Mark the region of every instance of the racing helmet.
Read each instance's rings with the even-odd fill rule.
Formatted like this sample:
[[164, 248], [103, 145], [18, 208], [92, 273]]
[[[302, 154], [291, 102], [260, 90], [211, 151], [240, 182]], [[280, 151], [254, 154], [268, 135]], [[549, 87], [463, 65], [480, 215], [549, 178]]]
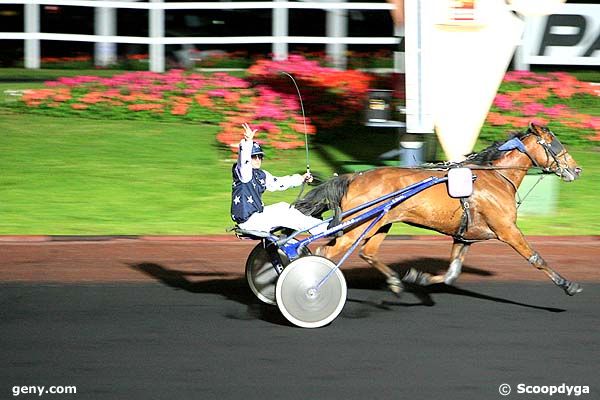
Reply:
[[252, 150], [251, 152], [251, 156], [260, 155], [264, 157], [264, 153], [261, 147], [257, 142], [253, 142]]

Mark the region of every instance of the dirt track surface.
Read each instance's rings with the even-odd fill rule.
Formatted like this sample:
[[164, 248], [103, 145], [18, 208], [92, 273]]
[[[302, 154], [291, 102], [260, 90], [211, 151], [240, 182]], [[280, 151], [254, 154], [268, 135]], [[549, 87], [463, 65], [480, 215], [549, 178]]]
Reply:
[[[171, 238], [159, 238], [98, 240], [78, 241], [28, 241], [16, 238], [0, 241], [0, 282], [52, 282], [75, 283], [102, 282], [149, 282], [159, 280], [161, 272], [170, 275], [177, 274], [189, 281], [196, 281], [220, 279], [237, 279], [243, 276], [246, 257], [256, 242], [227, 237]], [[488, 241], [474, 244], [467, 255], [459, 282], [526, 281], [549, 281], [545, 274], [536, 270], [507, 245], [497, 241]], [[572, 281], [600, 281], [600, 237], [529, 237], [529, 241], [553, 269]], [[448, 266], [451, 240], [443, 237], [414, 237], [410, 238], [390, 238], [385, 241], [381, 250], [382, 260], [399, 271], [412, 266], [429, 273], [443, 273]], [[342, 268], [345, 274], [351, 277], [378, 277], [378, 272], [370, 268], [354, 253]]]
[[[286, 321], [277, 307], [262, 304], [250, 291], [243, 275], [245, 259], [255, 243], [228, 238], [203, 238], [196, 240], [134, 240], [26, 242], [0, 241], [0, 398], [13, 398], [16, 385], [69, 385], [77, 388], [77, 394], [43, 397], [100, 400], [192, 399], [245, 400], [284, 399], [346, 399], [477, 400], [500, 399], [499, 385], [510, 384], [516, 393], [519, 384], [589, 386], [590, 392], [581, 399], [598, 399], [598, 305], [600, 301], [600, 239], [582, 238], [530, 238], [534, 246], [555, 269], [571, 280], [583, 282], [584, 292], [570, 298], [507, 246], [495, 241], [473, 245], [457, 285], [413, 288], [398, 299], [386, 289], [384, 279], [355, 255], [342, 267], [350, 290], [343, 311], [333, 323], [321, 329], [298, 329]], [[383, 246], [383, 259], [399, 270], [412, 266], [431, 272], [445, 272], [451, 243], [448, 239], [414, 238], [409, 240], [389, 239]], [[512, 395], [508, 399], [550, 398], [546, 395]], [[551, 399], [568, 399], [567, 395], [553, 395]]]

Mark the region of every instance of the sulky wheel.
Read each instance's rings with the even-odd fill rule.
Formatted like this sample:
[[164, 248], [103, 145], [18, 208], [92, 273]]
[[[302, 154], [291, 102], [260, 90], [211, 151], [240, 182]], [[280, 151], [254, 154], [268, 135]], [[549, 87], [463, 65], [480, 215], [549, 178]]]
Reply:
[[[276, 283], [279, 275], [273, 266], [269, 252], [275, 248], [273, 243], [265, 241], [261, 241], [252, 251], [247, 259], [245, 272], [247, 281], [251, 290], [257, 297], [261, 301], [267, 304], [276, 305], [275, 289]], [[281, 250], [277, 249], [277, 252], [284, 267], [289, 264], [289, 260]], [[307, 255], [311, 253], [308, 247], [301, 250], [301, 255]], [[267, 246], [274, 246], [268, 249]]]
[[[347, 287], [345, 279], [342, 273], [333, 262], [326, 258], [318, 256], [306, 256], [297, 259], [289, 264], [284, 270], [277, 281], [275, 294], [278, 307], [287, 320], [295, 325], [306, 328], [316, 328], [321, 327], [331, 322], [339, 315], [346, 301]], [[318, 288], [317, 285], [329, 274], [328, 278]]]

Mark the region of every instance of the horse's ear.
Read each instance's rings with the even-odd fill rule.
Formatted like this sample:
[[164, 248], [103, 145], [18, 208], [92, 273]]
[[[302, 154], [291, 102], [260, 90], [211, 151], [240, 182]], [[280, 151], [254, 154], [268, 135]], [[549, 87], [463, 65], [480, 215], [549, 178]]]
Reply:
[[533, 122], [529, 122], [529, 131], [534, 134], [538, 136], [540, 136], [545, 133], [552, 133], [548, 127], [537, 124]]

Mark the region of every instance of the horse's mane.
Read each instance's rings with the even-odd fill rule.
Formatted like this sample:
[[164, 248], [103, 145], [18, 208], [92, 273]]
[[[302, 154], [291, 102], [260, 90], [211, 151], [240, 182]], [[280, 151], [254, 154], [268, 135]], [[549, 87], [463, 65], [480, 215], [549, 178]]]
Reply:
[[340, 222], [340, 218], [341, 211], [340, 204], [347, 191], [349, 185], [354, 178], [354, 174], [344, 174], [346, 175], [336, 176], [323, 183], [316, 187], [308, 193], [301, 199], [297, 200], [293, 205], [297, 209], [306, 215], [321, 218], [322, 214], [328, 210], [334, 210], [334, 219], [330, 225], [333, 226]]
[[521, 139], [529, 133], [526, 131], [524, 132], [512, 132], [510, 137], [503, 141], [499, 141], [495, 142], [486, 148], [478, 152], [467, 155], [466, 159], [461, 162], [462, 165], [466, 164], [483, 165], [490, 165], [493, 161], [498, 159], [507, 152], [497, 149], [509, 140], [515, 138]]

